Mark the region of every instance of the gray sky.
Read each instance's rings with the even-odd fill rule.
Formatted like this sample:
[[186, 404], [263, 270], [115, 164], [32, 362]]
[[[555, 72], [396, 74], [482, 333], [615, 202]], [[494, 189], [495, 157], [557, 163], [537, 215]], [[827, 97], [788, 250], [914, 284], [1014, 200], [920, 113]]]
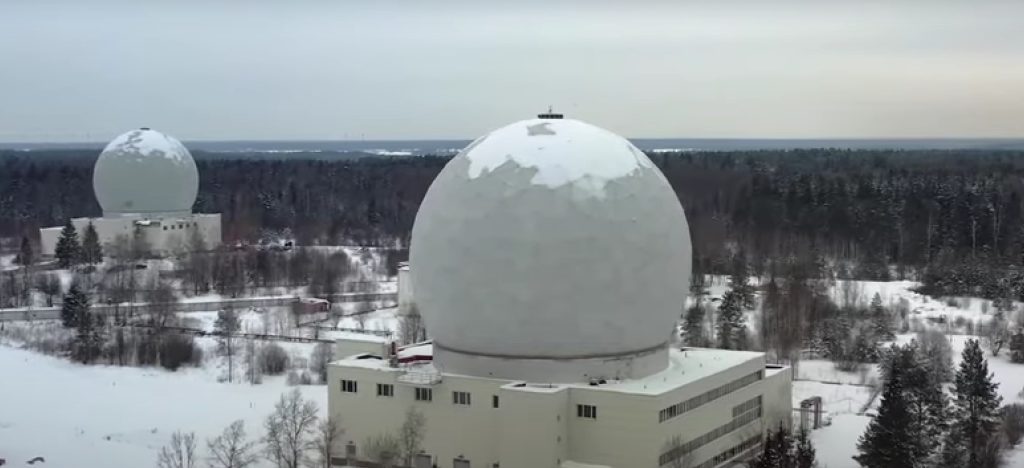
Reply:
[[360, 139], [469, 138], [554, 105], [555, 109], [631, 137], [1024, 137], [1024, 1], [907, 0], [902, 2], [729, 0], [710, 2], [503, 2], [314, 0], [243, 1], [1, 0], [0, 5], [0, 141], [57, 141], [106, 140], [132, 127], [151, 126], [182, 139]]

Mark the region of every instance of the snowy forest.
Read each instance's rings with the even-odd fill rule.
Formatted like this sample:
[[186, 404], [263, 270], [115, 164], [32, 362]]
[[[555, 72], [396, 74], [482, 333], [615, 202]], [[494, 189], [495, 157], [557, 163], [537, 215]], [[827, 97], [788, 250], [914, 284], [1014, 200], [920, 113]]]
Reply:
[[[967, 294], [989, 298], [1021, 297], [1021, 260], [1024, 255], [1024, 152], [967, 150], [945, 151], [818, 150], [658, 153], [650, 155], [677, 192], [692, 226], [697, 271], [725, 274], [736, 251], [743, 250], [757, 276], [764, 275], [782, 259], [793, 256], [821, 256], [835, 263], [837, 277], [875, 280], [917, 279], [933, 294]], [[279, 160], [237, 153], [236, 159], [226, 159], [223, 154], [196, 152], [201, 181], [195, 212], [223, 212], [225, 241], [256, 240], [267, 233], [289, 229], [301, 245], [402, 245], [407, 241], [419, 202], [447, 159], [438, 157], [328, 157], [320, 153], [296, 153]], [[34, 240], [38, 227], [61, 225], [71, 216], [98, 216], [101, 210], [92, 195], [91, 174], [95, 151], [0, 151], [0, 234], [8, 251], [16, 250], [23, 235]]]

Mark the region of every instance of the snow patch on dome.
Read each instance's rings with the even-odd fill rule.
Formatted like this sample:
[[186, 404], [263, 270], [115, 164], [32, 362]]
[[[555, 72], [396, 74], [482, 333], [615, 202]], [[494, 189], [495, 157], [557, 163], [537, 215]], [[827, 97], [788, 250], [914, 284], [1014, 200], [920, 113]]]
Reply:
[[511, 163], [521, 167], [535, 169], [536, 173], [531, 181], [534, 185], [543, 185], [553, 189], [570, 184], [593, 195], [602, 196], [605, 185], [610, 181], [632, 175], [638, 170], [653, 168], [653, 163], [643, 153], [625, 139], [608, 131], [577, 120], [567, 119], [558, 120], [532, 119], [518, 122], [494, 131], [475, 141], [458, 155], [469, 160], [468, 178], [474, 179], [503, 165]]
[[136, 159], [147, 157], [161, 156], [180, 164], [186, 163], [190, 155], [182, 143], [176, 139], [160, 132], [148, 129], [136, 129], [123, 134], [113, 140], [104, 148], [103, 152], [116, 152], [125, 156], [136, 155]]

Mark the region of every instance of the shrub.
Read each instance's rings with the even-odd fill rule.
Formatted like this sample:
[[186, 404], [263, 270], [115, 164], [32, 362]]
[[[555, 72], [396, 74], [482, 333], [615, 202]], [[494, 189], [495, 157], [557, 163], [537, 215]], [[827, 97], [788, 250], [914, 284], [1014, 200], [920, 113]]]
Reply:
[[309, 368], [318, 377], [319, 383], [326, 384], [327, 378], [327, 370], [328, 364], [331, 360], [333, 351], [331, 345], [326, 343], [318, 343], [314, 349], [309, 360]]
[[161, 366], [172, 371], [176, 370], [183, 365], [196, 365], [201, 362], [202, 352], [195, 344], [192, 336], [179, 334], [165, 334], [160, 338], [158, 346], [159, 350], [158, 355]]
[[302, 385], [312, 385], [312, 377], [309, 372], [304, 370], [300, 372], [295, 370], [291, 370], [288, 374], [286, 380], [287, 385], [291, 386]]
[[1001, 428], [1006, 439], [1011, 446], [1016, 445], [1024, 435], [1024, 404], [1015, 404], [1007, 405], [1001, 408], [1002, 424]]
[[263, 373], [269, 375], [280, 375], [287, 369], [289, 361], [288, 355], [281, 346], [275, 343], [271, 343], [263, 347], [260, 351], [260, 363]]

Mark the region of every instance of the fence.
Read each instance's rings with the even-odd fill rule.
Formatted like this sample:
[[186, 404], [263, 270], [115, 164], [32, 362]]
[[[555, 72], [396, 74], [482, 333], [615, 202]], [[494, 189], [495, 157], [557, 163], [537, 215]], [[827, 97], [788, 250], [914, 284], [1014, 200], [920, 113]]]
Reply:
[[[300, 301], [299, 297], [288, 296], [286, 297], [258, 298], [245, 298], [223, 299], [215, 301], [189, 302], [178, 302], [171, 304], [176, 312], [218, 311], [229, 306], [238, 309], [279, 307], [292, 305]], [[21, 308], [13, 309], [0, 309], [0, 321], [35, 320], [58, 319], [60, 314], [60, 305], [52, 307]], [[145, 313], [156, 307], [164, 307], [168, 304], [139, 303], [102, 304], [92, 304], [91, 311], [95, 313], [110, 314], [117, 314], [125, 312], [134, 313]], [[340, 293], [331, 297], [332, 302], [358, 302], [397, 301], [397, 293]]]

